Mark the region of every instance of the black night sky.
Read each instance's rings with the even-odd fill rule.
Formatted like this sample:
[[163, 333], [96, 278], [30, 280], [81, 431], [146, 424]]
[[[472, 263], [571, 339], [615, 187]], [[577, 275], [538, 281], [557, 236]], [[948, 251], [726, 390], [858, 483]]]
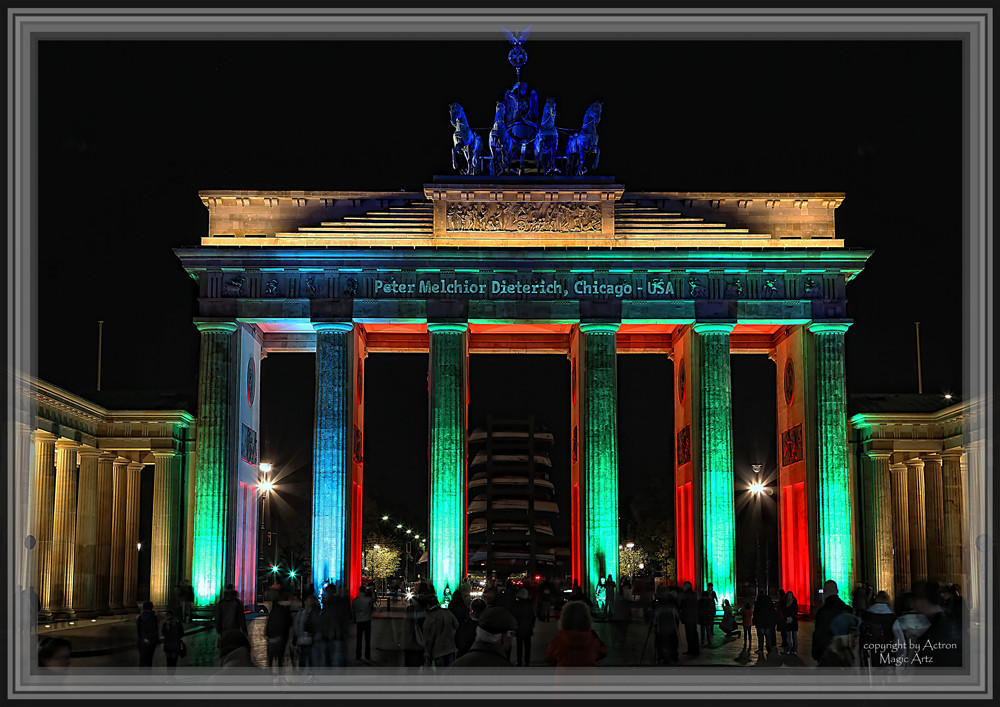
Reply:
[[[245, 42], [40, 42], [38, 95], [39, 291], [39, 377], [86, 398], [115, 407], [152, 406], [158, 392], [171, 392], [195, 414], [199, 333], [192, 324], [197, 289], [170, 249], [195, 245], [207, 229], [207, 214], [197, 195], [203, 189], [337, 189], [418, 191], [436, 175], [450, 174], [451, 133], [447, 105], [460, 101], [475, 128], [489, 128], [495, 102], [514, 81], [500, 27], [495, 41]], [[917, 392], [914, 321], [921, 321], [924, 392], [962, 394], [962, 222], [961, 47], [958, 42], [760, 41], [551, 41], [532, 35], [522, 76], [540, 96], [557, 98], [559, 127], [578, 127], [589, 103], [602, 100], [600, 174], [613, 175], [629, 190], [728, 191], [840, 191], [848, 195], [837, 213], [837, 232], [849, 247], [876, 251], [860, 276], [847, 287], [854, 326], [847, 333], [848, 392]], [[366, 486], [381, 508], [426, 529], [426, 355], [370, 355], [366, 377]], [[568, 523], [569, 364], [559, 357], [474, 356], [470, 363], [470, 426], [481, 425], [487, 415], [533, 415], [557, 436], [553, 456], [564, 522]], [[621, 355], [619, 359], [620, 489], [622, 504], [646, 492], [652, 478], [672, 474], [671, 418], [672, 366], [665, 356]], [[262, 457], [282, 469], [287, 510], [309, 510], [314, 375], [311, 355], [272, 355], [262, 364]], [[762, 356], [733, 356], [734, 454], [737, 479], [749, 476], [751, 462], [774, 469], [774, 364]], [[103, 389], [96, 393], [97, 320], [104, 320]]]

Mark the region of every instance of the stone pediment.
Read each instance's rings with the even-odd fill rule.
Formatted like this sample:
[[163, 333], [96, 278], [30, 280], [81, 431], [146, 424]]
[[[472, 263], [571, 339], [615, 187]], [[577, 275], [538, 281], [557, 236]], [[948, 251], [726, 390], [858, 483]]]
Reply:
[[725, 248], [798, 247], [843, 248], [843, 241], [835, 237], [834, 212], [845, 196], [834, 193], [782, 194], [764, 193], [625, 192], [624, 187], [611, 181], [465, 181], [457, 180], [426, 185], [423, 192], [201, 192], [201, 199], [209, 211], [209, 231], [201, 245], [225, 246], [354, 247], [425, 247], [518, 248], [531, 247], [606, 248], [721, 247]]

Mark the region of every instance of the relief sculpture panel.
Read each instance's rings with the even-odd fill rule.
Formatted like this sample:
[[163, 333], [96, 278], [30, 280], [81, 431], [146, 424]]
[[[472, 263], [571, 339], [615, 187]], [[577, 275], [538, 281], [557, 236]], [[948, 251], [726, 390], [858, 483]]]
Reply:
[[469, 203], [448, 203], [446, 213], [446, 230], [457, 232], [600, 232], [602, 228], [602, 216], [601, 205], [596, 203], [555, 203], [473, 202]]

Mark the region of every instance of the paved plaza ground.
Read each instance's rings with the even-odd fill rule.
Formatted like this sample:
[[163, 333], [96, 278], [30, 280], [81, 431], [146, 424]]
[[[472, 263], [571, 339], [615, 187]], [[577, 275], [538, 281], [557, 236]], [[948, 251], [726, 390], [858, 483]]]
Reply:
[[[81, 622], [50, 624], [50, 628], [38, 627], [41, 634], [59, 635], [70, 640], [73, 652], [72, 666], [84, 668], [113, 667], [138, 668], [138, 652], [135, 646], [135, 614]], [[680, 655], [681, 665], [694, 667], [735, 666], [791, 668], [816, 665], [810, 656], [812, 621], [800, 620], [798, 656], [786, 656], [776, 652], [766, 658], [754, 652], [744, 653], [742, 637], [726, 638], [716, 626], [712, 648], [702, 648], [699, 656]], [[609, 653], [599, 666], [652, 666], [654, 637], [648, 634], [648, 626], [637, 616], [626, 625], [596, 621], [595, 630], [609, 648]], [[355, 637], [353, 623], [347, 646], [348, 665], [373, 669], [403, 667], [403, 611], [398, 607], [389, 613], [383, 608], [374, 615], [372, 634], [372, 664], [359, 663], [354, 660]], [[218, 665], [217, 635], [212, 622], [194, 622], [186, 626], [187, 656], [180, 660], [179, 667], [213, 668]], [[554, 616], [550, 622], [536, 622], [531, 651], [531, 666], [543, 667], [546, 647], [558, 631], [558, 618]], [[265, 616], [247, 616], [253, 661], [260, 666], [266, 666]], [[161, 645], [154, 655], [154, 672], [166, 671], [165, 658]], [[680, 652], [687, 649], [682, 630]], [[287, 660], [283, 673], [293, 671]]]

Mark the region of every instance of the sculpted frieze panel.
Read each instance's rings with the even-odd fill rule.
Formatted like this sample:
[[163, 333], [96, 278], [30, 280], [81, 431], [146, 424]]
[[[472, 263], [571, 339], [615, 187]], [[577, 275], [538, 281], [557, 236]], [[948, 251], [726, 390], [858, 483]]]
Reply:
[[455, 203], [448, 202], [446, 209], [446, 230], [456, 232], [600, 232], [602, 228], [602, 215], [600, 203], [559, 203], [487, 202]]

